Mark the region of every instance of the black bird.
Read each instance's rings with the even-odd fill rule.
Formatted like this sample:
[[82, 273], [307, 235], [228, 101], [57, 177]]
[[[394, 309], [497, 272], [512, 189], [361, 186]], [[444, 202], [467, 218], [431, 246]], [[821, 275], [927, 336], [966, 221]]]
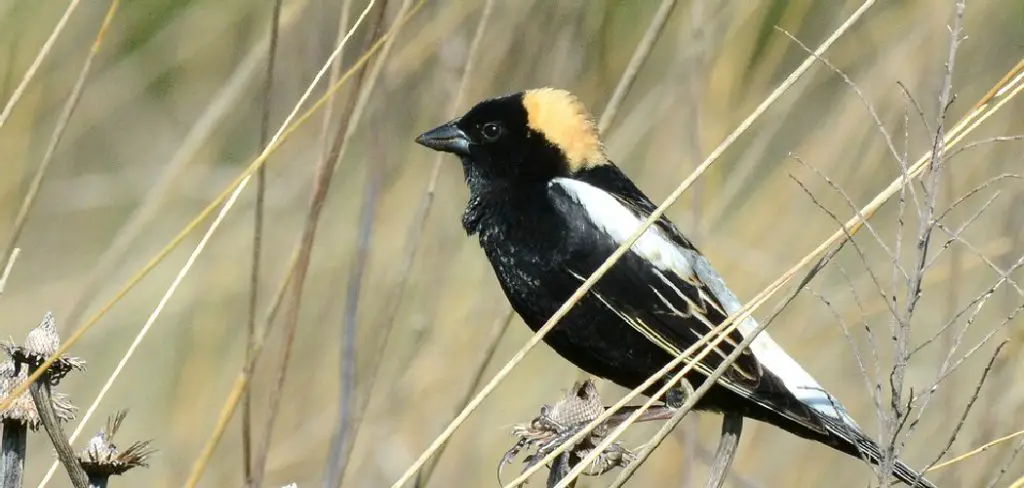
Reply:
[[[465, 115], [418, 136], [416, 142], [434, 150], [452, 153], [460, 157], [470, 194], [462, 223], [468, 234], [477, 236], [513, 308], [533, 330], [539, 329], [582, 283], [657, 208], [606, 155], [595, 124], [582, 103], [566, 90], [540, 88], [480, 102]], [[703, 255], [666, 218], [659, 219], [544, 339], [546, 343], [567, 360], [589, 373], [632, 390], [743, 305]], [[883, 458], [878, 444], [866, 436], [835, 398], [828, 393], [764, 331], [695, 406], [703, 410], [736, 412], [876, 464]], [[698, 363], [686, 379], [699, 385], [757, 324], [752, 318], [741, 323], [714, 352]], [[935, 487], [904, 463], [896, 461], [892, 474], [903, 483], [929, 488]]]

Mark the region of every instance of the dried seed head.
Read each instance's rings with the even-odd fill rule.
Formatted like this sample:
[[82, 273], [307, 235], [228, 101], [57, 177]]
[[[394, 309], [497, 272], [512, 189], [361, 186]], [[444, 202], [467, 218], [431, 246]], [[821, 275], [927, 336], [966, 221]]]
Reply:
[[569, 425], [588, 422], [596, 418], [605, 410], [599, 395], [596, 385], [591, 378], [581, 382], [576, 382], [564, 395], [563, 399], [553, 405], [549, 414], [554, 420], [564, 425]]
[[[0, 411], [0, 418], [7, 420], [13, 420], [22, 422], [31, 429], [37, 430], [41, 425], [36, 405], [29, 393], [25, 391], [20, 395], [5, 409]], [[0, 361], [0, 401], [5, 400], [13, 389], [27, 379], [27, 370], [22, 367], [20, 372], [15, 372], [15, 364], [10, 360]], [[51, 396], [58, 419], [65, 422], [74, 419], [76, 409], [69, 401], [67, 395], [60, 393], [53, 393]]]
[[[11, 342], [0, 344], [7, 353], [13, 359], [16, 372], [23, 363], [33, 369], [41, 365], [59, 349], [60, 341], [52, 312], [47, 312], [40, 324], [29, 332], [26, 338], [24, 347]], [[85, 362], [81, 359], [69, 356], [60, 356], [47, 370], [47, 378], [51, 385], [55, 385], [72, 370], [84, 370]]]
[[27, 352], [46, 357], [54, 355], [59, 347], [60, 341], [55, 322], [54, 316], [52, 312], [47, 312], [39, 325], [29, 332], [25, 340], [24, 347]]
[[148, 466], [146, 462], [149, 456], [155, 452], [150, 446], [150, 441], [143, 441], [132, 443], [125, 451], [120, 451], [114, 443], [113, 439], [117, 432], [127, 413], [126, 411], [117, 411], [114, 416], [108, 418], [107, 426], [90, 439], [87, 446], [79, 455], [79, 460], [83, 468], [90, 477], [108, 477], [112, 475], [120, 475], [135, 467]]

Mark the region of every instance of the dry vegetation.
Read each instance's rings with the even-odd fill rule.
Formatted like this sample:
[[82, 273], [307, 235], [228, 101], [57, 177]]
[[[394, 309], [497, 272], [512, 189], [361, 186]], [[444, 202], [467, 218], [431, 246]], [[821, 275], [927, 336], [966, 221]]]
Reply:
[[[0, 98], [6, 106], [0, 125], [0, 253], [22, 248], [0, 297], [0, 336], [20, 339], [52, 309], [61, 335], [90, 367], [59, 385], [84, 414], [102, 389], [106, 395], [72, 446], [80, 452], [108, 415], [123, 407], [133, 411], [118, 437], [153, 440], [158, 453], [112, 486], [239, 486], [248, 475], [268, 486], [317, 486], [343, 475], [343, 486], [387, 486], [399, 478], [466, 403], [531, 336], [509, 309], [478, 246], [458, 225], [466, 194], [459, 165], [412, 144], [415, 135], [485, 97], [542, 85], [570, 88], [601, 115], [609, 154], [658, 202], [665, 198], [859, 5], [860, 1], [438, 1], [380, 0], [363, 16], [364, 0], [286, 0], [276, 18], [273, 0], [138, 0], [119, 2], [0, 2]], [[928, 473], [939, 486], [1022, 486], [1024, 435], [1024, 388], [1020, 383], [1024, 293], [1024, 183], [1013, 175], [1024, 173], [1022, 100], [1012, 100], [952, 149], [935, 151], [938, 168], [896, 194], [771, 324], [772, 335], [845, 405], [869, 432], [893, 443], [912, 467], [942, 463], [998, 439], [992, 447]], [[819, 61], [715, 161], [666, 213], [697, 242], [740, 297], [753, 298], [850, 218], [940, 140], [1020, 60], [1024, 49], [1024, 3], [1014, 0], [967, 2], [954, 58], [949, 38], [961, 26], [954, 1], [916, 1], [875, 4]], [[529, 419], [582, 375], [543, 346], [529, 354], [467, 420], [419, 481], [430, 486], [492, 486], [512, 425]], [[748, 422], [726, 486], [864, 486], [878, 477], [861, 463], [767, 426]], [[719, 416], [689, 414], [635, 474], [630, 486], [703, 486], [718, 432]], [[223, 192], [253, 161], [266, 163], [265, 177], [250, 183], [184, 276], [179, 274], [216, 215]], [[351, 25], [360, 22], [340, 57], [298, 112], [301, 125], [258, 158]], [[53, 447], [44, 435], [30, 435], [24, 486], [36, 485], [50, 466]], [[241, 396], [248, 344], [259, 348], [250, 401]], [[256, 302], [252, 306], [254, 220], [258, 208], [262, 219]], [[303, 115], [334, 81], [343, 83], [334, 102], [307, 118]], [[210, 215], [166, 255], [161, 252], [205, 207]], [[633, 81], [630, 60], [646, 38], [655, 42]], [[643, 444], [659, 426], [631, 427], [623, 442]], [[55, 31], [58, 35], [22, 91], [22, 79]], [[613, 471], [601, 478], [582, 478], [577, 486], [608, 486], [619, 472]], [[764, 320], [795, 283], [754, 313]], [[221, 438], [215, 435], [226, 406], [236, 406]], [[664, 29], [650, 29], [652, 19], [669, 7]], [[625, 392], [600, 385], [608, 403]], [[67, 474], [59, 469], [51, 486], [67, 486]], [[310, 212], [310, 199], [324, 202], [321, 216]], [[609, 99], [622, 100], [616, 111], [604, 111]], [[279, 293], [291, 268], [293, 286]], [[131, 350], [115, 381], [107, 380]], [[265, 75], [272, 44], [273, 77]], [[920, 237], [931, 238], [923, 260]]]

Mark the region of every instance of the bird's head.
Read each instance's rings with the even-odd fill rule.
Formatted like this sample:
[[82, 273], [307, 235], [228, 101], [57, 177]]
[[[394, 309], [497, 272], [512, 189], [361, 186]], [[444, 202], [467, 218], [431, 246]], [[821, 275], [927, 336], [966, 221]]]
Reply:
[[456, 154], [462, 159], [468, 177], [490, 183], [533, 183], [544, 182], [559, 176], [568, 176], [607, 162], [596, 124], [582, 103], [568, 91], [549, 88], [539, 88], [481, 102], [460, 117], [422, 134], [415, 141], [431, 149]]

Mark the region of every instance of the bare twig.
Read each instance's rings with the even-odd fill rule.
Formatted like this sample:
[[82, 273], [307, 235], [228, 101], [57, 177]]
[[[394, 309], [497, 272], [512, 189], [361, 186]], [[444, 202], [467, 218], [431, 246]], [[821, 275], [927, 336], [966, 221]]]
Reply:
[[976, 246], [961, 236], [961, 233], [987, 209], [998, 195], [998, 192], [988, 201], [973, 215], [959, 228], [955, 230], [950, 229], [945, 225], [940, 222], [935, 223], [937, 228], [948, 235], [953, 240], [960, 243], [980, 260], [984, 263], [1000, 277], [1004, 279], [1016, 293], [1019, 297], [1024, 297], [1024, 288], [1009, 276], [1007, 271], [1003, 270], [1000, 266], [995, 263]]
[[[1017, 314], [1024, 311], [1024, 302], [1008, 315], [992, 328], [971, 348], [961, 357], [954, 362], [950, 363], [953, 353], [954, 352], [950, 352], [940, 372], [932, 386], [927, 391], [929, 396], [935, 391], [939, 385], [970, 357], [979, 350], [1001, 330], [1013, 321]], [[992, 293], [987, 293], [984, 300], [978, 303], [972, 315], [968, 320], [968, 324], [961, 331], [954, 345], [958, 347], [959, 342], [962, 338], [964, 331], [970, 327]]]
[[925, 471], [926, 473], [938, 470], [963, 461], [979, 454], [991, 448], [1013, 439], [1024, 436], [1024, 430], [1020, 430], [1010, 434], [997, 438], [954, 458], [934, 466]]
[[[913, 355], [931, 343], [949, 328], [953, 325], [973, 306], [977, 305], [979, 310], [984, 304], [994, 293], [996, 289], [1009, 279], [1009, 274], [1024, 265], [1024, 255], [1016, 263], [1012, 264], [1010, 268], [1004, 272], [1000, 271], [1001, 278], [973, 298], [939, 328], [933, 336], [927, 339], [920, 345], [912, 351]], [[977, 315], [977, 310], [969, 320], [973, 322], [973, 317]], [[952, 350], [948, 354], [952, 354]]]
[[1007, 344], [1006, 340], [997, 346], [992, 356], [986, 366], [971, 396], [968, 401], [945, 446], [936, 457], [923, 471], [927, 471], [938, 462], [941, 458], [947, 454], [958, 436], [966, 421], [971, 409], [976, 402], [991, 370], [1002, 349]]
[[1024, 442], [1018, 440], [1017, 444], [1002, 464], [999, 470], [990, 480], [986, 486], [986, 488], [993, 488], [998, 484], [999, 484], [1017, 457], [1024, 448]]
[[[891, 154], [897, 162], [905, 160], [896, 148], [891, 136], [884, 126], [874, 107], [867, 99], [860, 87], [844, 72], [835, 66], [824, 57], [815, 56], [828, 68], [840, 76], [847, 85], [853, 90], [872, 118], [876, 126], [878, 132], [882, 135]], [[810, 169], [829, 184], [833, 189], [843, 197], [849, 207], [856, 213], [859, 209], [843, 189], [815, 167], [805, 163], [799, 158], [791, 154], [791, 157], [802, 165]], [[878, 243], [889, 256], [894, 264], [906, 276], [906, 271], [900, 266], [899, 261], [884, 240], [869, 222], [865, 221], [865, 226]], [[811, 49], [784, 29], [776, 26], [778, 30], [788, 37], [810, 55], [815, 55]], [[865, 266], [872, 279], [883, 293], [877, 279], [865, 260]]]
[[947, 153], [945, 157], [947, 161], [952, 159], [961, 153], [978, 147], [990, 144], [1002, 142], [1013, 142], [1024, 141], [1024, 134], [1018, 134], [1020, 135], [1006, 136], [997, 136], [986, 138], [966, 144], [961, 147]]
[[[946, 146], [946, 120], [952, 97], [952, 78], [957, 52], [961, 38], [965, 2], [960, 0], [956, 3], [950, 35], [948, 54], [938, 105], [937, 121], [928, 168], [928, 173], [922, 184], [926, 203], [923, 209], [919, 208], [919, 226], [916, 246], [917, 250], [914, 268], [909, 275], [903, 314], [894, 314], [892, 326], [894, 363], [889, 377], [891, 389], [891, 408], [888, 416], [879, 410], [880, 417], [888, 417], [888, 422], [882, 424], [885, 428], [882, 434], [883, 455], [877, 471], [880, 484], [885, 485], [889, 481], [898, 450], [902, 447], [901, 432], [909, 412], [899, 406], [903, 404], [903, 390], [909, 359], [909, 345], [910, 323], [921, 295], [922, 285], [932, 233], [936, 226], [934, 218], [942, 166], [942, 160]], [[925, 409], [921, 406], [918, 416]], [[894, 268], [900, 265], [894, 260]]]
[[993, 177], [978, 185], [964, 193], [946, 208], [936, 219], [938, 221], [944, 221], [950, 212], [958, 207], [976, 194], [994, 184], [1005, 179], [1021, 179], [1021, 175], [1005, 173]]
[[[931, 266], [935, 264], [937, 259], [956, 242], [961, 242], [966, 247], [970, 248], [984, 262], [992, 268], [998, 273], [1003, 274], [998, 266], [992, 263], [990, 259], [965, 240], [962, 235], [973, 223], [977, 222], [980, 218], [1000, 196], [1000, 192], [997, 191], [955, 229], [951, 229], [942, 223], [941, 220], [936, 219], [936, 226], [945, 233], [947, 234], [947, 238], [943, 241], [936, 251], [924, 265], [924, 271], [929, 270]], [[1024, 293], [1014, 280], [1008, 280], [1011, 285], [1024, 297]]]
[[[880, 296], [889, 308], [890, 313], [897, 313], [893, 304], [886, 299], [885, 291], [881, 284], [879, 279], [869, 264], [866, 256], [860, 245], [852, 238], [852, 234], [848, 233], [846, 237], [851, 243], [865, 269], [869, 278], [875, 286]], [[836, 193], [840, 195], [858, 218], [864, 218], [860, 211], [843, 189], [833, 182], [831, 178], [823, 174], [815, 167], [807, 164], [798, 157], [791, 154], [791, 158], [812, 171], [827, 183]], [[802, 182], [792, 175], [788, 176], [797, 184], [816, 206], [829, 216], [831, 220], [837, 224], [840, 229], [844, 229], [843, 224], [836, 214], [819, 201], [815, 196]], [[894, 251], [888, 249], [880, 235], [874, 231], [873, 226], [865, 222], [865, 227], [883, 248], [893, 262], [897, 261]], [[901, 266], [900, 269], [905, 277], [907, 273]]]
[[[873, 105], [869, 101], [859, 86], [843, 71], [837, 67], [826, 58], [822, 56], [814, 56], [828, 68], [842, 78], [843, 82], [851, 88], [865, 107], [872, 119], [878, 131], [885, 140], [886, 146], [895, 160], [899, 162], [902, 158], [894, 143], [890, 134], [886, 129]], [[796, 44], [803, 50], [810, 55], [814, 55], [813, 51], [801, 41], [786, 30], [776, 25], [775, 29], [782, 33]]]

